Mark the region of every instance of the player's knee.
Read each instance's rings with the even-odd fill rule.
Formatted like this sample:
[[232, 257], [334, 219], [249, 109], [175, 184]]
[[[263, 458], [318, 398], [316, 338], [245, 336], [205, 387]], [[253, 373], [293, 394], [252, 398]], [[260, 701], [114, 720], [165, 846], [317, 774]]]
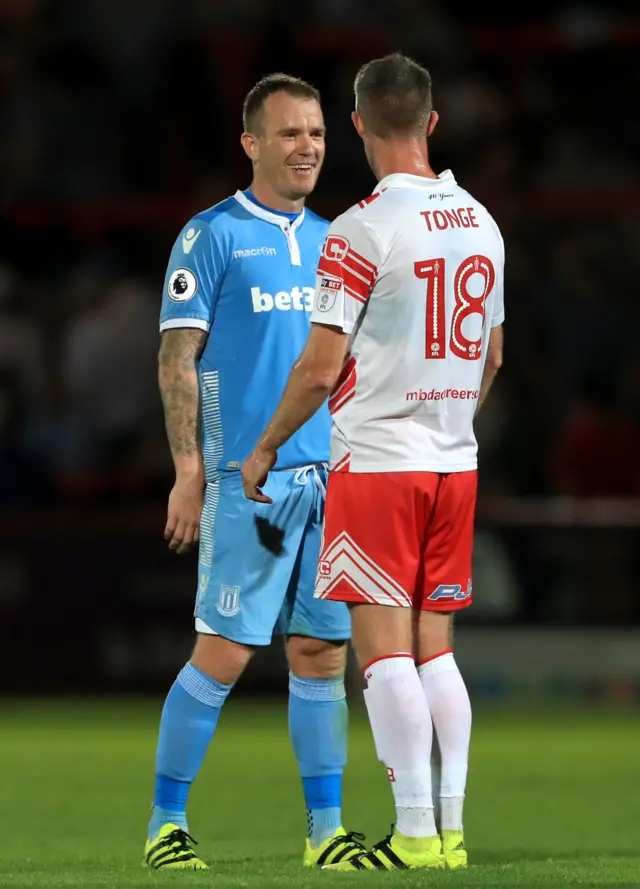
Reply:
[[361, 670], [374, 661], [392, 656], [398, 653], [412, 653], [412, 610], [407, 607], [392, 607], [387, 605], [362, 603], [351, 606], [352, 636], [354, 648], [358, 664]]
[[191, 662], [194, 666], [224, 685], [233, 685], [240, 677], [254, 654], [254, 648], [219, 636], [199, 633], [197, 638], [191, 658]]
[[421, 612], [419, 617], [418, 636], [418, 655], [417, 660], [421, 662], [443, 652], [453, 648], [453, 628], [454, 614], [450, 612]]
[[289, 636], [286, 642], [286, 652], [290, 670], [299, 678], [335, 678], [341, 676], [345, 671], [347, 652], [347, 641], [329, 641], [300, 636]]

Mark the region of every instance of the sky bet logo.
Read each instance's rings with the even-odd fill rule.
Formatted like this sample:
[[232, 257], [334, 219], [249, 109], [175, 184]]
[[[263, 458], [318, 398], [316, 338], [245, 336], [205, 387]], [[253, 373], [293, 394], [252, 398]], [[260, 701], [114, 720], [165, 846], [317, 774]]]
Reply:
[[304, 310], [308, 312], [312, 312], [315, 292], [313, 287], [294, 287], [291, 292], [279, 291], [273, 295], [267, 292], [261, 292], [260, 287], [254, 285], [251, 289], [251, 294], [254, 312], [269, 312], [275, 309], [282, 311], [288, 311], [292, 309], [300, 311]]

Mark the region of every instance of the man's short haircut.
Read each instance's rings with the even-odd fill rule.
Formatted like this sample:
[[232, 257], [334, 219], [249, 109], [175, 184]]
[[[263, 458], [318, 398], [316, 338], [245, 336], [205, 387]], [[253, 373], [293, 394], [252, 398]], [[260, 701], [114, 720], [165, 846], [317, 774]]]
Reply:
[[261, 116], [264, 105], [269, 96], [279, 92], [284, 92], [294, 97], [306, 99], [313, 99], [320, 102], [320, 95], [318, 90], [302, 79], [282, 73], [274, 73], [266, 76], [256, 83], [247, 95], [243, 104], [243, 123], [245, 132], [254, 132], [261, 127]]
[[432, 110], [431, 79], [430, 72], [399, 52], [371, 61], [361, 67], [356, 77], [354, 85], [356, 108], [367, 128], [379, 138], [423, 136]]

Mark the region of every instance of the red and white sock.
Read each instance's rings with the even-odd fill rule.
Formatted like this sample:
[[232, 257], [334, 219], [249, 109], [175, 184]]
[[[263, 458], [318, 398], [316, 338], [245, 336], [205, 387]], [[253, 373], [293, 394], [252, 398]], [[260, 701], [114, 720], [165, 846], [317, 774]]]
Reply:
[[418, 667], [418, 672], [432, 718], [440, 753], [439, 825], [441, 830], [463, 830], [463, 810], [467, 773], [472, 718], [470, 701], [466, 687], [455, 661], [453, 652], [449, 650], [429, 659]]
[[430, 837], [436, 835], [431, 788], [430, 758], [433, 729], [430, 713], [412, 654], [398, 653], [373, 662], [364, 671], [368, 686], [364, 695], [379, 760], [386, 766], [396, 806], [396, 830], [407, 837]]

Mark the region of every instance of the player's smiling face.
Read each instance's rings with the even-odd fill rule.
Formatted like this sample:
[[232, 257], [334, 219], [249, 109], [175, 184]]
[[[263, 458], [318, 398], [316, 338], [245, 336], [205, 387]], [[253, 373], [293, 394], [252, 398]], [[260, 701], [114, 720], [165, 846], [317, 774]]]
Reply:
[[315, 99], [301, 98], [280, 92], [269, 96], [264, 105], [261, 116], [261, 131], [256, 135], [254, 145], [254, 175], [256, 180], [260, 180], [279, 196], [289, 200], [299, 200], [310, 194], [315, 186], [325, 156], [325, 128], [321, 107]]

